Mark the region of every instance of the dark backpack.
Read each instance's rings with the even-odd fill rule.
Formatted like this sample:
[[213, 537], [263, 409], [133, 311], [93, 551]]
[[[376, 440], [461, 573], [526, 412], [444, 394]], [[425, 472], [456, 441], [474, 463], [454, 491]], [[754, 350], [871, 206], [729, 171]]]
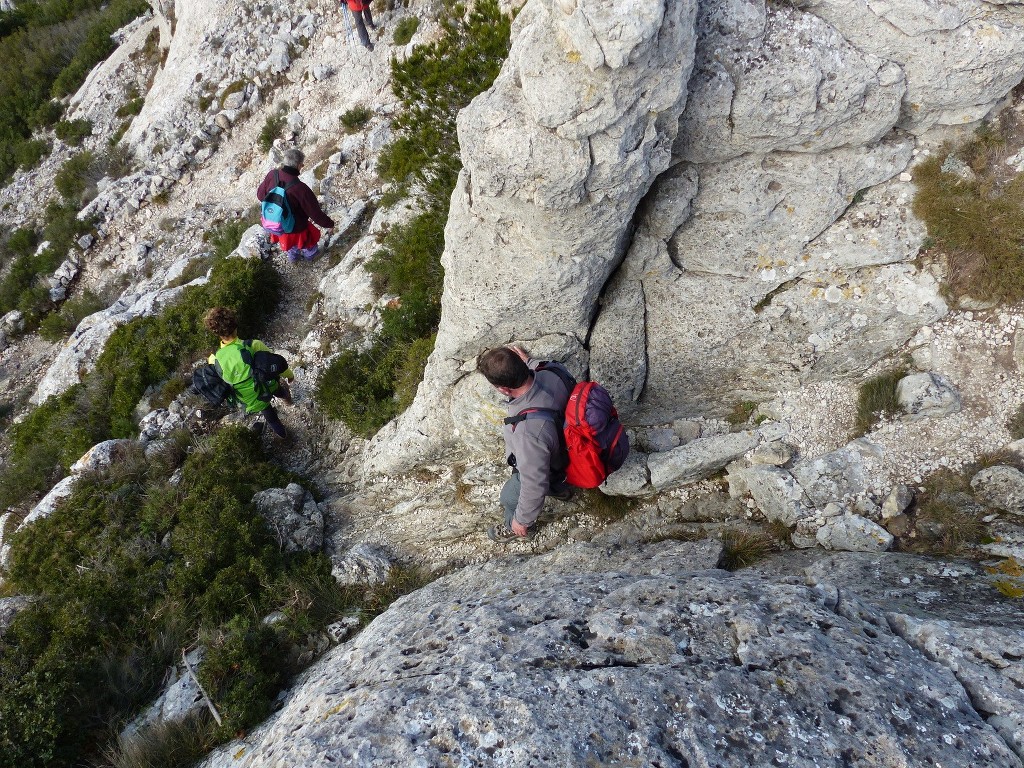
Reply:
[[556, 374], [566, 386], [569, 396], [564, 413], [549, 409], [528, 409], [503, 421], [514, 428], [520, 421], [531, 418], [543, 418], [562, 423], [562, 438], [567, 457], [566, 482], [579, 488], [595, 488], [605, 481], [608, 475], [621, 467], [629, 452], [629, 441], [609, 394], [601, 385], [593, 381], [579, 382], [560, 366], [542, 362], [537, 367], [538, 371], [545, 370]]
[[213, 364], [205, 364], [195, 370], [192, 377], [192, 387], [194, 391], [203, 397], [213, 406], [219, 406], [226, 402], [232, 402], [235, 394], [233, 387], [222, 378]]
[[288, 362], [282, 355], [267, 351], [252, 351], [252, 340], [243, 340], [240, 355], [243, 363], [250, 367], [252, 377], [255, 383], [257, 392], [260, 399], [269, 402], [273, 393], [278, 387], [271, 387], [288, 368]]
[[261, 209], [261, 224], [266, 231], [277, 235], [294, 232], [295, 220], [287, 196], [287, 190], [298, 182], [296, 178], [281, 186], [279, 172], [275, 170], [274, 186], [266, 195], [262, 202]]

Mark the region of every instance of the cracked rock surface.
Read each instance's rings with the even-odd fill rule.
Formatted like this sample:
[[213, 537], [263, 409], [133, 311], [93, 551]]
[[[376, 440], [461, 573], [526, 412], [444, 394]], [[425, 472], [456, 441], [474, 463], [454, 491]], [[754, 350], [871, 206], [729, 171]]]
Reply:
[[243, 742], [226, 745], [205, 766], [447, 765], [836, 766], [934, 765], [1011, 768], [1022, 764], [993, 726], [985, 721], [952, 670], [919, 652], [889, 628], [881, 611], [848, 596], [840, 603], [835, 587], [778, 583], [757, 574], [735, 575], [711, 569], [718, 552], [706, 543], [665, 542], [621, 552], [580, 544], [527, 560], [505, 559], [461, 571], [399, 601], [352, 641], [336, 648], [309, 671], [277, 715]]

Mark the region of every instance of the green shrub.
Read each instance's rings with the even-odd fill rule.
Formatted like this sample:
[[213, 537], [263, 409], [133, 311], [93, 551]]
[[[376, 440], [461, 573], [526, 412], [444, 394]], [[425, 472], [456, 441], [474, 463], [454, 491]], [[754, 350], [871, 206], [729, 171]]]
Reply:
[[136, 97], [129, 100], [116, 111], [116, 117], [126, 117], [138, 115], [141, 111], [145, 102], [144, 98], [140, 97]]
[[742, 401], [735, 404], [726, 419], [731, 425], [736, 426], [746, 424], [757, 407], [759, 403], [752, 401]]
[[[1011, 303], [1024, 299], [1024, 175], [1019, 174], [1006, 184], [1002, 180], [1002, 131], [986, 128], [980, 130], [971, 141], [959, 147], [947, 144], [938, 153], [914, 168], [914, 180], [917, 190], [913, 204], [914, 213], [924, 220], [933, 243], [948, 260], [946, 287], [952, 296]], [[970, 181], [941, 169], [951, 155], [969, 167], [973, 175]]]
[[94, 160], [94, 155], [88, 151], [83, 151], [65, 162], [55, 176], [55, 185], [58, 191], [66, 200], [79, 202], [88, 186], [97, 180], [90, 177], [90, 173]]
[[363, 105], [357, 105], [342, 114], [340, 121], [348, 132], [353, 132], [363, 127], [369, 121], [373, 114], [372, 110]]
[[227, 86], [221, 95], [220, 100], [220, 108], [224, 110], [224, 101], [231, 95], [243, 91], [246, 85], [246, 80], [239, 80], [233, 82]]
[[91, 292], [87, 290], [81, 296], [64, 303], [58, 312], [50, 313], [40, 321], [39, 332], [47, 341], [56, 342], [67, 336], [75, 330], [80, 322], [87, 316], [106, 308], [107, 302]]
[[58, 101], [50, 100], [42, 103], [32, 113], [28, 123], [31, 128], [44, 128], [52, 126], [59, 121], [64, 111], [64, 106]]
[[[64, 108], [51, 98], [52, 94], [63, 95], [77, 89], [93, 65], [114, 48], [109, 34], [146, 10], [146, 4], [140, 0], [114, 0], [105, 6], [103, 0], [37, 0], [21, 5], [16, 11], [0, 15], [0, 47], [5, 65], [0, 74], [0, 176], [7, 177], [25, 157], [18, 158], [18, 144], [31, 138], [32, 131], [56, 124]], [[80, 142], [90, 132], [81, 125], [58, 123], [57, 128], [70, 142]]]
[[408, 16], [403, 18], [396, 24], [393, 35], [393, 41], [395, 45], [405, 45], [409, 43], [419, 26], [419, 18], [415, 16]]
[[268, 116], [258, 138], [258, 145], [261, 151], [265, 153], [269, 151], [275, 142], [281, 135], [286, 123], [286, 115], [281, 113], [278, 113]]
[[906, 369], [900, 368], [882, 373], [864, 382], [858, 391], [857, 412], [854, 429], [855, 435], [862, 435], [873, 429], [883, 415], [898, 413], [900, 408], [897, 393], [898, 382], [907, 375]]
[[213, 255], [215, 259], [223, 259], [228, 257], [238, 246], [243, 235], [250, 225], [245, 219], [236, 219], [217, 223], [213, 228], [204, 231], [203, 241], [210, 244], [213, 248]]
[[[18, 235], [18, 242], [22, 247], [0, 283], [0, 315], [17, 308], [26, 314], [26, 329], [32, 331], [51, 306], [47, 286], [39, 280], [50, 274], [60, 265], [75, 239], [92, 228], [91, 222], [77, 220], [77, 205], [52, 203], [47, 206], [42, 239], [50, 242], [50, 246], [37, 255], [34, 250], [34, 242], [39, 239], [34, 235], [28, 239], [24, 234]], [[8, 251], [15, 240], [13, 235], [8, 244]]]
[[46, 141], [41, 139], [36, 139], [19, 142], [15, 151], [15, 159], [19, 167], [24, 170], [28, 170], [36, 166], [43, 157], [49, 154], [51, 150], [50, 144]]
[[56, 124], [54, 128], [56, 137], [71, 146], [80, 146], [84, 139], [92, 135], [92, 125], [91, 121], [84, 119], [77, 119], [70, 121], [61, 121]]
[[[168, 482], [185, 453], [181, 446], [148, 458], [138, 445], [107, 470], [82, 476], [69, 498], [52, 514], [13, 536], [10, 578], [16, 591], [37, 595], [39, 601], [16, 617], [0, 646], [0, 766], [71, 766], [91, 763], [90, 756], [102, 752], [113, 766], [188, 765], [211, 746], [253, 726], [270, 712], [275, 695], [297, 671], [287, 647], [344, 615], [358, 615], [363, 625], [400, 596], [430, 580], [419, 570], [396, 568], [387, 583], [370, 588], [338, 587], [324, 554], [285, 554], [251, 503], [253, 492], [297, 479], [268, 461], [255, 436], [241, 426], [224, 429], [197, 444], [181, 465], [176, 484]], [[130, 743], [111, 742], [119, 724], [154, 694], [166, 669], [198, 636], [207, 650], [197, 674], [225, 722], [216, 729], [202, 716], [179, 731], [146, 731]], [[276, 609], [286, 614], [283, 622], [267, 627], [261, 618]], [[175, 761], [168, 754], [183, 749]]]
[[342, 419], [357, 434], [369, 436], [411, 402], [439, 321], [443, 271], [440, 265], [449, 200], [461, 167], [455, 125], [456, 113], [492, 83], [509, 51], [510, 18], [502, 15], [495, 0], [481, 0], [468, 14], [464, 6], [454, 5], [441, 20], [442, 38], [429, 45], [419, 47], [405, 61], [392, 60], [392, 87], [406, 108], [394, 123], [397, 138], [381, 152], [377, 168], [383, 179], [395, 183], [395, 198], [414, 181], [423, 192], [422, 212], [405, 225], [393, 227], [384, 238], [382, 249], [367, 262], [377, 290], [398, 293], [399, 299], [382, 312], [382, 329], [368, 350], [344, 350], [320, 376], [315, 399], [329, 416]]

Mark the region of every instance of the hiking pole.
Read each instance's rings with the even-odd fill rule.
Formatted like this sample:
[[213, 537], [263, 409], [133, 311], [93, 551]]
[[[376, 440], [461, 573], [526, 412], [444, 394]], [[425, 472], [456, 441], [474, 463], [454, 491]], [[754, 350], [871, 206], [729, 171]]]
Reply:
[[212, 701], [201, 684], [194, 670], [193, 670], [186, 657], [186, 649], [182, 648], [182, 659], [187, 671], [196, 684], [207, 706], [215, 720], [218, 726], [222, 726], [222, 719]]

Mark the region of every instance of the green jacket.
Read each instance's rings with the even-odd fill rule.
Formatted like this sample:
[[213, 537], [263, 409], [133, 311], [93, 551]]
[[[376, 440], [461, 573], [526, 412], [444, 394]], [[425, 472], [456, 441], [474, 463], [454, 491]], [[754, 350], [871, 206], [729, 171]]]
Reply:
[[[256, 390], [256, 386], [251, 374], [251, 368], [242, 361], [241, 352], [243, 348], [243, 341], [237, 338], [223, 345], [209, 358], [209, 362], [215, 365], [222, 378], [234, 388], [238, 400], [244, 404], [248, 413], [257, 413], [266, 409], [270, 404], [269, 399], [261, 401]], [[250, 349], [254, 352], [271, 350], [260, 340], [252, 340]], [[289, 368], [281, 375], [288, 380], [294, 376]], [[275, 380], [270, 386], [271, 394], [277, 390], [278, 384]]]

